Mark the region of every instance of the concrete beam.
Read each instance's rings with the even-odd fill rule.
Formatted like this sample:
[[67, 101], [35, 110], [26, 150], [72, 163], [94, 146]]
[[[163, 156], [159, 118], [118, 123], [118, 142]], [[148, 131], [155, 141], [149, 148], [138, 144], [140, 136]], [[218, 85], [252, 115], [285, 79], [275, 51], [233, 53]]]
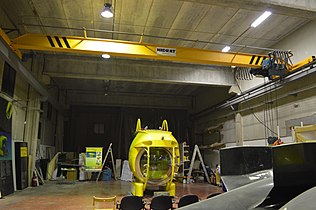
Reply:
[[278, 0], [256, 0], [259, 2], [257, 3], [262, 3], [269, 4], [275, 6], [283, 7], [288, 8], [304, 10], [309, 11], [316, 12], [316, 4], [315, 0]]
[[316, 20], [316, 2], [313, 0], [224, 0], [220, 1], [216, 0], [183, 0], [185, 1], [197, 3], [201, 3], [209, 5], [214, 5], [227, 7], [244, 9], [258, 11], [263, 11], [269, 9], [275, 14], [294, 16], [304, 18], [311, 20]]
[[140, 82], [165, 83], [174, 84], [192, 84], [205, 85], [226, 86], [230, 86], [234, 84], [234, 80], [230, 68], [226, 67], [187, 64], [183, 64], [168, 62], [141, 60], [120, 59], [116, 58], [105, 60], [101, 58], [92, 57], [66, 56], [53, 56], [49, 55], [45, 57], [45, 66], [43, 74], [53, 77], [89, 79], [114, 80]]
[[188, 96], [172, 96], [160, 95], [138, 94], [110, 94], [106, 96], [102, 93], [94, 93], [84, 92], [72, 91], [67, 93], [68, 95], [68, 99], [69, 104], [73, 105], [77, 105], [110, 106], [131, 107], [154, 108], [185, 109], [187, 110], [192, 109], [192, 98]]

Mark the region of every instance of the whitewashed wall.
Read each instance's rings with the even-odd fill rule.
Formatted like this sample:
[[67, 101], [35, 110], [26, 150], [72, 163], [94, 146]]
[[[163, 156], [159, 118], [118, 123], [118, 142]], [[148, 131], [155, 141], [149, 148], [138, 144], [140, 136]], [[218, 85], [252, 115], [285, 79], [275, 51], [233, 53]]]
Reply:
[[291, 50], [292, 51], [294, 55], [292, 58], [293, 63], [299, 62], [300, 61], [310, 56], [315, 55], [316, 55], [316, 21], [311, 21], [311, 22], [307, 24], [292, 34], [287, 37], [276, 45], [274, 48], [287, 50]]

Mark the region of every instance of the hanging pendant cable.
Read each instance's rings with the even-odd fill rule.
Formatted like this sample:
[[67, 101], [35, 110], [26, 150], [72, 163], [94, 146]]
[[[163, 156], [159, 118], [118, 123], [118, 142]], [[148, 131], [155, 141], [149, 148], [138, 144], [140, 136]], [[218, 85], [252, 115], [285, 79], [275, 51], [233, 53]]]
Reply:
[[[245, 97], [245, 95], [243, 95], [244, 100], [246, 105], [251, 112], [253, 116], [257, 119], [258, 122], [264, 126], [267, 130], [276, 135], [277, 135], [274, 131], [270, 129], [268, 124], [266, 124], [263, 122], [262, 121], [254, 112], [252, 108], [249, 106], [248, 102]], [[241, 93], [242, 93], [242, 90], [238, 83], [238, 82], [235, 77], [235, 81], [237, 86]]]
[[273, 131], [271, 132], [271, 136], [273, 136], [273, 132], [275, 135], [274, 128], [274, 112], [273, 108], [274, 110], [273, 104], [273, 100], [272, 87], [270, 87], [269, 93], [270, 99], [269, 97], [270, 112], [271, 116], [270, 121], [271, 119], [270, 123], [270, 127]]
[[[267, 96], [266, 94], [264, 95], [265, 99], [264, 108], [263, 112], [264, 116], [264, 124], [266, 125], [268, 121], [267, 120], [267, 116], [268, 118], [267, 113], [267, 102], [266, 104], [267, 100]], [[269, 132], [267, 128], [265, 126], [265, 139], [269, 138], [268, 137], [268, 132]], [[264, 80], [264, 84], [266, 84], [266, 80]], [[267, 91], [267, 87], [265, 87], [265, 91]]]
[[274, 84], [275, 100], [275, 107], [276, 123], [277, 133], [277, 137], [279, 140], [281, 135], [280, 134], [279, 116], [278, 111], [278, 95], [276, 85]]
[[275, 99], [275, 105], [276, 117], [276, 121], [278, 127], [279, 125], [279, 121], [278, 106], [278, 96], [276, 84], [274, 84]]

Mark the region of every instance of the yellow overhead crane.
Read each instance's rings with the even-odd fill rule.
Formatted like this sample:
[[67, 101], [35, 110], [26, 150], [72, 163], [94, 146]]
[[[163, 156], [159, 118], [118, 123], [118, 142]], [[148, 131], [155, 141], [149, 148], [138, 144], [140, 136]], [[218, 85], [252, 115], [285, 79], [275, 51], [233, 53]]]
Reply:
[[[264, 60], [268, 60], [272, 58], [267, 55], [214, 51], [201, 49], [150, 44], [139, 42], [133, 42], [118, 40], [95, 38], [87, 37], [84, 30], [84, 37], [70, 36], [56, 36], [41, 34], [26, 34], [11, 40], [6, 35], [4, 31], [0, 29], [0, 35], [4, 40], [19, 57], [22, 58], [21, 50], [49, 51], [71, 53], [96, 54], [108, 54], [112, 56], [149, 59], [181, 62], [188, 63], [205, 64], [227, 66], [246, 67], [254, 69], [261, 69]], [[305, 65], [313, 61], [315, 57], [310, 57], [305, 60], [294, 65], [286, 65], [286, 74]], [[277, 60], [271, 62], [278, 62], [283, 65], [283, 61]]]
[[[40, 34], [26, 34], [16, 38], [11, 41], [2, 30], [0, 34], [8, 44], [15, 52], [19, 52], [19, 50], [27, 50], [50, 51], [70, 53], [97, 54], [108, 54], [112, 56], [149, 59], [202, 64], [209, 64], [227, 66], [235, 66], [256, 68], [260, 67], [262, 62], [268, 56], [264, 55], [257, 55], [253, 54], [224, 52], [199, 49], [151, 44], [136, 42], [132, 42], [117, 40], [85, 37], [67, 36], [55, 36]], [[21, 57], [21, 53], [17, 53], [19, 57]]]

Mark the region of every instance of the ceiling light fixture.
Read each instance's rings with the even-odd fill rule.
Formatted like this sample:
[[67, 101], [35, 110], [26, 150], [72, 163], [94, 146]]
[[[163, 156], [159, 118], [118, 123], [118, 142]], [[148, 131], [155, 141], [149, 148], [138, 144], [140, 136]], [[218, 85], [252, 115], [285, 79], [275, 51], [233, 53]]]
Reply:
[[225, 46], [222, 50], [222, 52], [228, 52], [230, 50], [230, 46]]
[[102, 54], [101, 57], [105, 59], [109, 59], [110, 57], [110, 55], [108, 54]]
[[265, 11], [262, 15], [255, 20], [251, 25], [251, 27], [255, 28], [259, 25], [265, 20], [272, 14], [270, 11]]
[[110, 18], [113, 17], [113, 13], [111, 9], [111, 6], [113, 6], [109, 3], [105, 3], [104, 6], [103, 11], [102, 9], [101, 16], [102, 16], [106, 18]]

